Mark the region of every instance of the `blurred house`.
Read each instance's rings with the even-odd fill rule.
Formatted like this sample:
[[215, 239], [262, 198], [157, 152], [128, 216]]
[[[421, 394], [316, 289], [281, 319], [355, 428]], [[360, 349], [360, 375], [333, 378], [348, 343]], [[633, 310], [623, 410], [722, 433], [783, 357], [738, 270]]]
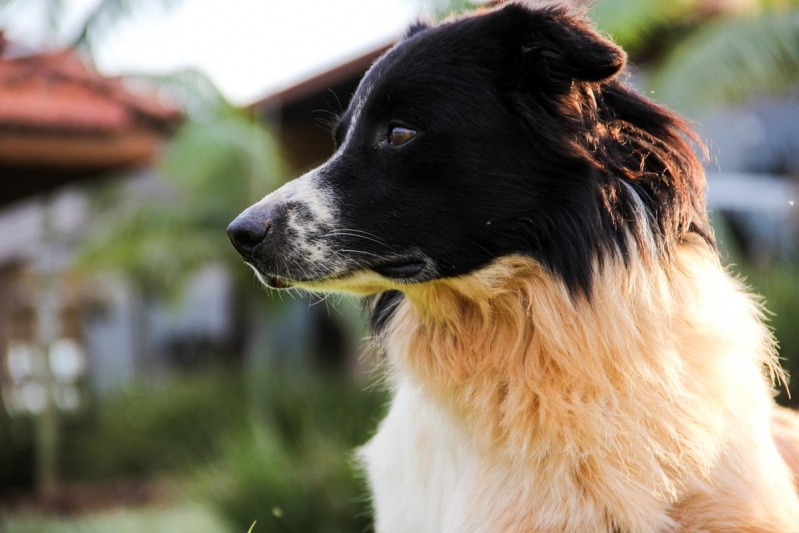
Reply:
[[799, 92], [778, 98], [759, 98], [740, 107], [712, 112], [701, 118], [698, 127], [701, 134], [707, 139], [712, 158], [708, 164], [708, 204], [711, 210], [723, 215], [728, 234], [727, 238], [743, 257], [758, 266], [765, 267], [775, 262], [799, 260]]
[[4, 204], [69, 183], [147, 164], [151, 161], [165, 135], [180, 118], [179, 113], [153, 99], [134, 94], [117, 79], [105, 78], [89, 69], [72, 50], [29, 55], [0, 36], [0, 169], [7, 181], [0, 194], [0, 203]]
[[[0, 364], [0, 384], [4, 385], [3, 401], [9, 409], [35, 410], [43, 395], [35, 386], [44, 360], [39, 347], [49, 345], [50, 371], [70, 373], [85, 363], [86, 345], [103, 340], [88, 336], [83, 319], [88, 304], [97, 296], [97, 287], [86, 286], [76, 278], [66, 274], [75, 241], [88, 223], [87, 198], [77, 183], [109, 176], [127, 176], [147, 168], [167, 135], [182, 118], [179, 113], [153, 99], [130, 92], [120, 80], [102, 77], [85, 64], [72, 50], [34, 54], [5, 40], [0, 33], [0, 229]], [[118, 337], [106, 339], [106, 348], [118, 352], [131, 351], [128, 342]], [[74, 404], [74, 396], [66, 389], [55, 401]], [[114, 364], [124, 367], [125, 357], [114, 359]]]
[[[190, 281], [178, 306], [146, 297], [124, 280], [109, 274], [88, 279], [68, 273], [77, 245], [92, 228], [89, 200], [84, 184], [92, 180], [126, 178], [126, 188], [142, 202], [165, 193], [151, 167], [164, 141], [181, 120], [180, 114], [152, 97], [134, 93], [119, 80], [102, 77], [71, 51], [33, 53], [0, 39], [0, 175], [5, 182], [0, 190], [0, 320], [0, 384], [4, 384], [3, 404], [11, 410], [36, 411], [41, 397], [35, 384], [41, 377], [43, 356], [36, 350], [52, 341], [71, 341], [62, 352], [78, 352], [88, 380], [94, 391], [110, 391], [136, 377], [170, 366], [190, 367], [236, 333], [231, 305], [230, 275], [220, 267], [211, 265]], [[291, 171], [296, 175], [328, 158], [332, 148], [329, 132], [318, 123], [341, 110], [374, 57], [388, 47], [388, 43], [377, 50], [271, 96], [253, 107], [278, 133]], [[256, 344], [269, 347], [275, 357], [336, 368], [351, 363], [359, 348], [351, 343], [352, 334], [338, 316], [331, 317], [326, 307], [297, 302], [289, 313], [269, 317], [256, 334]], [[270, 334], [272, 330], [295, 330], [292, 340]], [[73, 403], [68, 394], [57, 400], [65, 404]]]

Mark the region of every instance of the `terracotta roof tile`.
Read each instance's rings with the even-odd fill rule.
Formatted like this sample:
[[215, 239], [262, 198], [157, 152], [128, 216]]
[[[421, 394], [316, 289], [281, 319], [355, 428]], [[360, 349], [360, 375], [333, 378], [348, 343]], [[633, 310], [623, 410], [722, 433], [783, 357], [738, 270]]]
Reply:
[[129, 91], [119, 79], [103, 77], [90, 68], [72, 51], [59, 52], [9, 58], [0, 58], [0, 129], [43, 131], [66, 133], [117, 134], [135, 127], [144, 127], [159, 131], [167, 129], [180, 119], [179, 112], [161, 105], [157, 100], [149, 99]]

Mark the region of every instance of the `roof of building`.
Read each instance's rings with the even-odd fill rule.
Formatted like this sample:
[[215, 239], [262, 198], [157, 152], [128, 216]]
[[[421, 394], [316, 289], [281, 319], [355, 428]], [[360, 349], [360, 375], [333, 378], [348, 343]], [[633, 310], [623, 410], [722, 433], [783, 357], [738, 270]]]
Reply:
[[284, 118], [298, 118], [302, 120], [309, 120], [312, 112], [320, 109], [329, 110], [332, 102], [343, 110], [363, 75], [375, 60], [393, 45], [396, 39], [378, 46], [350, 60], [280, 91], [273, 93], [251, 105], [259, 114], [266, 115], [277, 112]]
[[150, 162], [164, 137], [181, 119], [180, 112], [161, 103], [158, 99], [136, 93], [119, 79], [101, 76], [73, 50], [29, 54], [5, 40], [0, 32], [0, 168], [3, 179], [0, 195], [0, 205], [36, 193], [70, 182]]
[[7, 57], [3, 56], [4, 42], [0, 35], [0, 127], [63, 133], [77, 133], [88, 132], [100, 134], [117, 133], [144, 123], [157, 130], [168, 128], [181, 117], [177, 110], [164, 106], [156, 100], [133, 93], [118, 79], [101, 76], [80, 59], [73, 50], [65, 50], [48, 53]]

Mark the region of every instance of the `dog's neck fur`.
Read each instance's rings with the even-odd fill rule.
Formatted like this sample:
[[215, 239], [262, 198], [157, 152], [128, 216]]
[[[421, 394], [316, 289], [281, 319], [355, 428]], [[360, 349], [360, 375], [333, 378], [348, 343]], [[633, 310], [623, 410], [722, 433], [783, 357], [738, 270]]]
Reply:
[[[462, 426], [482, 453], [534, 475], [541, 486], [572, 487], [572, 496], [611, 509], [662, 509], [664, 523], [670, 523], [669, 508], [686, 494], [707, 489], [711, 472], [730, 438], [729, 413], [719, 417], [712, 406], [733, 406], [743, 416], [770, 399], [762, 369], [779, 374], [770, 334], [761, 322], [760, 309], [721, 268], [714, 251], [698, 240], [681, 246], [669, 267], [631, 263], [638, 266], [603, 265], [590, 298], [572, 296], [565, 285], [532, 260], [508, 256], [469, 276], [416, 286], [406, 292], [382, 338], [395, 379], [412, 379]], [[643, 532], [633, 516], [610, 516], [610, 527]], [[750, 390], [752, 380], [761, 380], [762, 398], [734, 398], [738, 390]]]

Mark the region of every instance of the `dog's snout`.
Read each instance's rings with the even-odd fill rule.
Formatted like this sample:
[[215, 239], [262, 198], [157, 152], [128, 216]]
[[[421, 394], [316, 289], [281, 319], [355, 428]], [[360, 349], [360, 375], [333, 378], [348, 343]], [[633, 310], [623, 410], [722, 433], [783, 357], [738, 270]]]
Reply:
[[245, 256], [250, 256], [257, 246], [265, 239], [267, 234], [273, 223], [271, 219], [265, 220], [260, 219], [251, 215], [243, 214], [236, 218], [227, 228], [227, 234], [231, 242], [236, 249], [240, 253]]

